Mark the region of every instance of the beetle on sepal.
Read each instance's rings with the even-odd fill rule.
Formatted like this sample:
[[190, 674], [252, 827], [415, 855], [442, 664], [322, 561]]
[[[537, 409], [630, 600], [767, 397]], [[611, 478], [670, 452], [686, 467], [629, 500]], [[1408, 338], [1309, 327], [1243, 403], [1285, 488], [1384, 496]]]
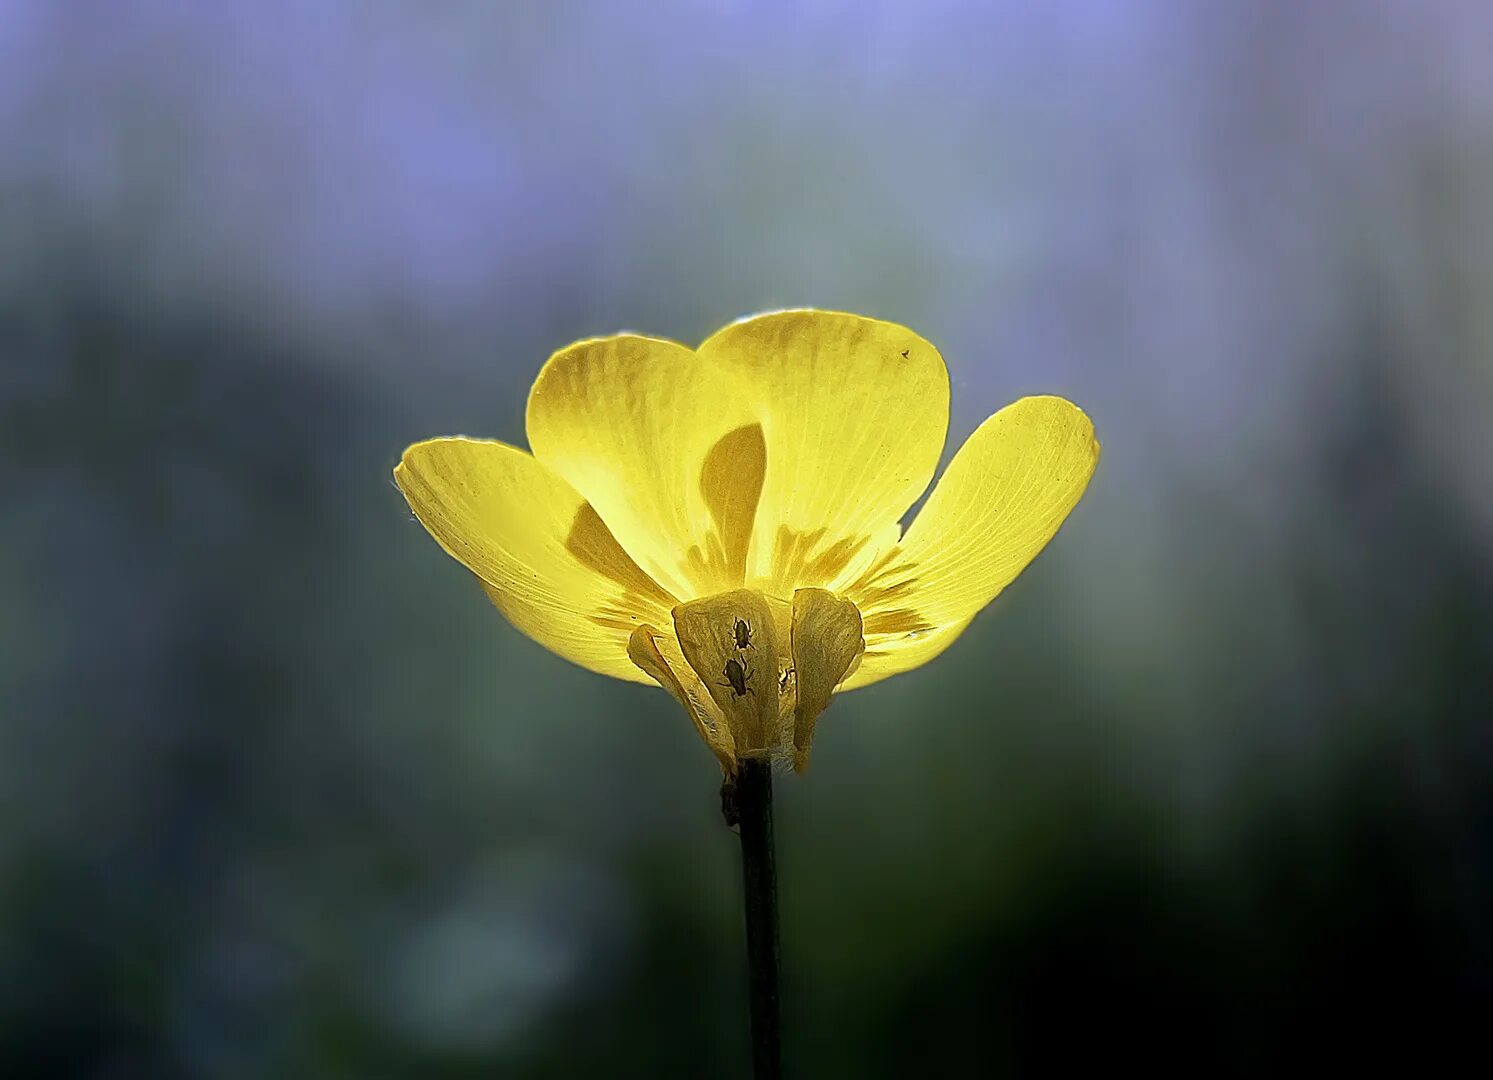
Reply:
[[736, 618], [733, 629], [734, 643], [736, 650], [744, 650], [748, 648], [753, 648], [751, 637], [752, 631], [750, 623], [746, 619]]
[[721, 685], [729, 687], [738, 698], [751, 694], [755, 694], [755, 690], [748, 684], [754, 673], [738, 659], [733, 657], [726, 661], [723, 672], [727, 682]]

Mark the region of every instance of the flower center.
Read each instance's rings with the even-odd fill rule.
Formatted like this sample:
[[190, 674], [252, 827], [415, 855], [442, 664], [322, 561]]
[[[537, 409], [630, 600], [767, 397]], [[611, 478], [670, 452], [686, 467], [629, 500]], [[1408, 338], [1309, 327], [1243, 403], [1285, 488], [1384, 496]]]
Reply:
[[766, 759], [790, 753], [799, 772], [806, 767], [816, 719], [828, 704], [835, 688], [856, 668], [865, 650], [862, 617], [855, 604], [819, 587], [796, 589], [790, 602], [755, 589], [734, 589], [673, 607], [674, 635], [646, 623], [633, 630], [627, 650], [632, 661], [678, 699], [728, 775], [734, 774], [743, 758]]
[[737, 589], [680, 605], [674, 609], [675, 628], [682, 654], [724, 717], [739, 757], [769, 755], [780, 747], [791, 745], [793, 708], [792, 606], [787, 602], [750, 589]]

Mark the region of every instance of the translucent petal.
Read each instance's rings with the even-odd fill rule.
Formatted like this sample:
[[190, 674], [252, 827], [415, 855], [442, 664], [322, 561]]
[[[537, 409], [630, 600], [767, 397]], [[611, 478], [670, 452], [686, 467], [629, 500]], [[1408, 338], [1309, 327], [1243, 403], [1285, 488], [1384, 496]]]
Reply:
[[566, 482], [527, 453], [501, 442], [446, 437], [411, 445], [393, 475], [415, 515], [447, 552], [478, 576], [494, 603], [515, 627], [555, 653], [593, 671], [634, 682], [651, 682], [627, 657], [628, 637], [640, 623], [665, 621], [677, 600], [642, 571], [622, 549], [593, 508]]
[[632, 335], [582, 341], [554, 354], [539, 374], [527, 404], [527, 434], [535, 456], [574, 486], [591, 504], [639, 565], [678, 596], [691, 597], [741, 586], [767, 458], [762, 433], [743, 391], [725, 374], [677, 343]]
[[865, 649], [861, 615], [853, 603], [821, 588], [796, 590], [793, 597], [791, 650], [797, 690], [793, 734], [795, 768], [801, 772], [806, 767], [811, 746], [815, 721], [828, 705], [837, 684], [841, 682]]
[[763, 756], [777, 748], [780, 736], [778, 633], [773, 612], [761, 593], [741, 589], [681, 604], [673, 612], [675, 630], [682, 653], [730, 725], [738, 757]]
[[836, 587], [846, 573], [925, 490], [936, 467], [947, 432], [949, 388], [945, 364], [933, 345], [904, 327], [854, 315], [817, 311], [786, 311], [759, 316], [727, 326], [700, 346], [699, 355], [740, 379], [762, 422], [767, 464], [748, 580], [761, 582], [769, 592], [787, 597], [799, 586]]
[[948, 647], [969, 622], [1042, 550], [1083, 494], [1097, 462], [1100, 448], [1089, 419], [1075, 406], [1061, 398], [1044, 396], [1021, 399], [986, 420], [960, 449], [899, 545], [844, 590], [864, 613], [867, 658], [845, 687], [863, 686], [891, 674], [917, 667]]
[[860, 663], [839, 687], [840, 691], [854, 690], [872, 684], [890, 676], [915, 669], [935, 658], [952, 645], [972, 620], [965, 620], [948, 626], [904, 635], [866, 635], [867, 645]]

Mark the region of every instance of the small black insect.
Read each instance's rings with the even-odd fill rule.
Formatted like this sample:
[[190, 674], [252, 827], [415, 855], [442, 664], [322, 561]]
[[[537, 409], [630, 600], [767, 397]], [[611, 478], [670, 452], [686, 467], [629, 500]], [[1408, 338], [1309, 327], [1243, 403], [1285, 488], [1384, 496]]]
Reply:
[[728, 776], [723, 781], [720, 792], [722, 814], [727, 827], [739, 832], [739, 827], [741, 814], [736, 782], [732, 777]]
[[721, 685], [726, 686], [733, 690], [735, 697], [739, 697], [756, 693], [748, 684], [754, 673], [741, 662], [734, 657], [726, 661], [723, 672], [727, 682]]
[[909, 354], [910, 350], [905, 349], [901, 351], [902, 358], [907, 359], [909, 358]]
[[752, 648], [751, 635], [751, 626], [746, 620], [736, 619], [734, 626], [734, 642], [737, 649]]

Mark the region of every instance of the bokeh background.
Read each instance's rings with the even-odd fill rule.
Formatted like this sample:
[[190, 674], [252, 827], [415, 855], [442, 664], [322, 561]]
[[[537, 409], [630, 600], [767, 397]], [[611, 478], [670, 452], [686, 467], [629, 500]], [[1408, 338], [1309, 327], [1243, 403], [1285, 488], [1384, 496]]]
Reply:
[[1493, 970], [1493, 10], [1482, 0], [968, 3], [3, 2], [0, 20], [0, 1075], [92, 1078], [745, 1076], [746, 1048], [737, 848], [718, 818], [715, 765], [666, 695], [574, 670], [515, 633], [410, 517], [388, 473], [408, 441], [456, 431], [522, 442], [523, 398], [542, 359], [571, 339], [628, 328], [694, 342], [737, 315], [790, 304], [844, 308], [907, 323], [941, 346], [955, 385], [950, 451], [999, 404], [1035, 391], [1069, 395], [1094, 417], [1106, 452], [1091, 492], [1047, 551], [938, 663], [839, 700], [821, 724], [812, 773], [778, 789], [789, 1064], [795, 1077], [1058, 1076], [1093, 1068], [1240, 1077], [1485, 1053]]

